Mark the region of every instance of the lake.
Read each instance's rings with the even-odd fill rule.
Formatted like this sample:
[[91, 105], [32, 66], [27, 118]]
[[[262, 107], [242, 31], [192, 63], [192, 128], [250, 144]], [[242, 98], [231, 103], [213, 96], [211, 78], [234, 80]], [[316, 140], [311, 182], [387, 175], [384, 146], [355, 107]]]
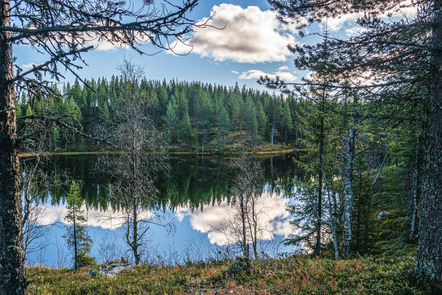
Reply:
[[[160, 173], [155, 180], [155, 186], [158, 191], [155, 197], [155, 203], [141, 209], [139, 215], [146, 223], [147, 232], [142, 245], [142, 262], [158, 264], [172, 264], [230, 258], [240, 254], [238, 243], [240, 239], [237, 226], [239, 209], [235, 194], [235, 179], [238, 173], [234, 158], [215, 156], [172, 156], [167, 161], [169, 168], [167, 173]], [[96, 258], [97, 262], [123, 258], [129, 261], [133, 259], [125, 240], [126, 220], [127, 212], [112, 195], [115, 180], [96, 168], [100, 165], [98, 156], [53, 156], [41, 160], [40, 165], [42, 173], [32, 190], [33, 194], [38, 200], [33, 217], [37, 227], [28, 246], [26, 260], [29, 265], [40, 264], [55, 267], [72, 267], [72, 256], [66, 245], [65, 235], [67, 223], [65, 219], [67, 212], [66, 194], [69, 190], [69, 181], [74, 180], [80, 184], [82, 197], [85, 201], [84, 209], [87, 216], [88, 232], [93, 241], [90, 255]], [[293, 203], [292, 195], [295, 190], [294, 179], [302, 177], [302, 170], [296, 167], [292, 159], [294, 155], [285, 155], [252, 159], [260, 164], [262, 175], [257, 186], [259, 192], [254, 200], [255, 211], [257, 218], [257, 241], [260, 257], [275, 257], [284, 253], [293, 253], [296, 249], [284, 245], [282, 241], [291, 234], [295, 234], [294, 229], [290, 224], [291, 217], [286, 209], [288, 205]]]

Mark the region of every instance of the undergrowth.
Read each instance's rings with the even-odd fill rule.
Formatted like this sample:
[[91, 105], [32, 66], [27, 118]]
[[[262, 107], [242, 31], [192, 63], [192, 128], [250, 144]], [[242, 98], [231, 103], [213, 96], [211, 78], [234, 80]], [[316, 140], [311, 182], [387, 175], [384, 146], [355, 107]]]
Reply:
[[302, 256], [297, 256], [286, 258], [252, 262], [249, 274], [239, 273], [232, 273], [227, 271], [233, 262], [215, 263], [198, 263], [185, 265], [160, 267], [149, 265], [136, 266], [131, 270], [125, 270], [121, 272], [114, 278], [101, 276], [93, 278], [89, 273], [90, 269], [86, 268], [76, 272], [37, 267], [28, 268], [28, 274], [39, 273], [33, 277], [29, 294], [429, 294], [429, 288], [424, 284], [418, 282], [413, 275], [415, 263], [412, 257], [385, 257], [381, 258], [365, 257], [350, 260], [312, 259]]

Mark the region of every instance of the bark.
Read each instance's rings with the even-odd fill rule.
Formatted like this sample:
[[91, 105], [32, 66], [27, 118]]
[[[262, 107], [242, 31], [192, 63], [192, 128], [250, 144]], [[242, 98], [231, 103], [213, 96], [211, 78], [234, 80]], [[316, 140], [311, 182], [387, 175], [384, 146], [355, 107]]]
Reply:
[[425, 168], [423, 180], [420, 221], [419, 226], [419, 239], [416, 269], [416, 273], [421, 279], [437, 281], [440, 287], [442, 280], [442, 181], [442, 129], [442, 49], [442, 18], [441, 16], [442, 0], [433, 1], [434, 18], [432, 35], [433, 41], [433, 47], [431, 65], [431, 77], [433, 80], [430, 86], [430, 93], [427, 104], [427, 121], [428, 125], [427, 130], [425, 150]]
[[421, 176], [420, 169], [420, 157], [419, 152], [420, 146], [419, 137], [417, 140], [416, 148], [415, 163], [413, 171], [412, 189], [410, 206], [411, 216], [411, 220], [409, 240], [411, 241], [413, 240], [416, 229], [417, 220], [418, 206], [418, 201], [420, 181]]
[[340, 255], [339, 250], [339, 246], [338, 239], [337, 230], [336, 211], [337, 213], [336, 204], [337, 204], [336, 200], [335, 193], [333, 193], [333, 203], [332, 200], [331, 195], [330, 186], [329, 182], [327, 180], [324, 169], [324, 162], [322, 157], [322, 172], [325, 184], [326, 190], [327, 190], [328, 202], [329, 220], [323, 223], [328, 224], [332, 232], [333, 243], [334, 249], [334, 253], [335, 259], [338, 259]]
[[333, 208], [335, 207], [332, 203], [330, 195], [330, 192], [328, 192], [329, 213], [330, 217], [330, 226], [332, 233], [333, 242], [334, 250], [334, 255], [335, 259], [338, 259], [340, 255], [339, 251], [339, 247], [337, 231], [337, 224]]
[[73, 229], [74, 247], [74, 269], [77, 270], [78, 268], [78, 247], [77, 234], [77, 230], [76, 213], [74, 208], [73, 213]]
[[249, 258], [249, 250], [247, 241], [246, 220], [246, 214], [245, 201], [245, 197], [243, 193], [240, 197], [240, 207], [242, 223], [242, 236], [243, 242], [242, 240], [243, 247], [243, 251], [244, 257]]
[[[317, 208], [317, 212], [316, 235], [316, 242], [315, 249], [313, 255], [320, 255], [321, 249], [321, 229], [322, 207], [322, 199], [323, 179], [323, 175], [320, 171], [318, 179], [318, 191]], [[321, 170], [324, 165], [323, 160], [324, 146], [323, 148], [324, 142], [324, 119], [321, 115], [320, 135], [319, 150], [319, 154], [321, 166]], [[322, 110], [324, 107], [324, 101], [323, 103]]]
[[[19, 294], [26, 294], [26, 278], [24, 268], [24, 261], [21, 226], [22, 226], [21, 216], [20, 185], [20, 171], [18, 155], [17, 130], [14, 87], [12, 81], [13, 77], [12, 60], [13, 62], [11, 42], [10, 41], [11, 33], [6, 31], [0, 31], [0, 294], [4, 295]], [[9, 0], [1, 1], [0, 12], [0, 27], [9, 26]]]
[[360, 246], [360, 232], [361, 224], [360, 220], [361, 216], [361, 206], [362, 186], [362, 173], [363, 172], [359, 171], [359, 175], [358, 180], [359, 178], [359, 184], [357, 202], [357, 212], [356, 231], [356, 238], [355, 236], [356, 241], [356, 245], [355, 247], [357, 252], [359, 252], [361, 251]]
[[258, 237], [257, 238], [258, 230], [258, 225], [257, 214], [255, 211], [255, 197], [257, 196], [253, 196], [251, 200], [252, 211], [252, 215], [253, 235], [252, 245], [253, 245], [254, 256], [256, 260], [259, 258], [258, 255], [257, 245]]
[[138, 240], [139, 236], [138, 235], [138, 214], [135, 200], [134, 199], [133, 208], [133, 235], [132, 248], [135, 261], [135, 265], [139, 265], [141, 256], [138, 250], [138, 245], [139, 247]]
[[353, 107], [352, 118], [352, 123], [349, 132], [347, 140], [347, 149], [345, 165], [344, 172], [344, 197], [343, 220], [343, 256], [351, 256], [352, 230], [351, 225], [353, 201], [353, 171], [355, 152], [355, 140], [356, 132], [355, 128], [356, 120], [356, 109], [357, 108]]

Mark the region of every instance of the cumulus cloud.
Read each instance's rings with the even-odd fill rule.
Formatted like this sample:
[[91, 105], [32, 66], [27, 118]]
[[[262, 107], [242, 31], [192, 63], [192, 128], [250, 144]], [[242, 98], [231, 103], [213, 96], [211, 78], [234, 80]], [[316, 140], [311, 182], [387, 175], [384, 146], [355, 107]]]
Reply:
[[[176, 216], [181, 220], [187, 215], [190, 216], [190, 222], [193, 229], [203, 233], [207, 233], [209, 241], [213, 244], [222, 246], [237, 243], [241, 237], [238, 233], [238, 221], [239, 205], [232, 206], [224, 200], [220, 205], [205, 207], [203, 211], [191, 210], [188, 208], [182, 208], [177, 210]], [[288, 204], [288, 199], [278, 194], [272, 194], [264, 193], [261, 197], [256, 200], [256, 210], [258, 217], [259, 239], [264, 240], [269, 240], [273, 239], [275, 235], [287, 236], [293, 233], [293, 228], [289, 222], [289, 213], [286, 209]]]
[[237, 77], [244, 80], [251, 79], [258, 79], [262, 76], [267, 76], [272, 79], [274, 79], [277, 77], [287, 82], [292, 82], [296, 80], [297, 78], [293, 73], [288, 71], [288, 67], [283, 66], [285, 67], [281, 67], [276, 71], [272, 73], [267, 73], [260, 70], [250, 70], [242, 73]]
[[[83, 205], [81, 209], [85, 211], [87, 215], [87, 226], [101, 227], [105, 229], [116, 229], [122, 226], [126, 220], [126, 216], [123, 211], [103, 210], [98, 210], [91, 208], [87, 208]], [[56, 205], [46, 204], [44, 205], [37, 205], [39, 206], [38, 210], [34, 210], [35, 214], [31, 216], [31, 220], [34, 220], [38, 225], [42, 225], [44, 226], [53, 224], [57, 222], [61, 222], [66, 224], [70, 224], [65, 219], [68, 212], [65, 205]], [[138, 217], [139, 215], [140, 220], [146, 220], [154, 217], [154, 213], [149, 210], [144, 210], [139, 212]]]
[[218, 6], [213, 7], [211, 13], [213, 16], [211, 19], [205, 18], [201, 20], [202, 23], [207, 21], [207, 27], [195, 27], [193, 35], [187, 43], [192, 46], [190, 47], [176, 41], [173, 45], [175, 53], [182, 54], [188, 53], [192, 51], [197, 54], [204, 57], [210, 57], [217, 61], [233, 61], [243, 63], [276, 62], [285, 61], [290, 54], [291, 54], [286, 45], [296, 43], [294, 36], [296, 33], [295, 25], [283, 25], [277, 18], [277, 13], [274, 11], [262, 11], [256, 6], [250, 6], [245, 9], [236, 5], [224, 3]]

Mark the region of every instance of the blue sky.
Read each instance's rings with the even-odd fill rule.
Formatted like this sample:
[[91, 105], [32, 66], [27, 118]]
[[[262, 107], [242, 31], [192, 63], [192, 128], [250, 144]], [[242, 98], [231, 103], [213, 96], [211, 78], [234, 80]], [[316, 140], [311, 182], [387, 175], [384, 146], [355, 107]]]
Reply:
[[[272, 73], [283, 67], [287, 73], [294, 71], [292, 59], [285, 47], [295, 37], [287, 37], [295, 31], [276, 32], [269, 38], [260, 38], [270, 34], [272, 29], [279, 30], [273, 17], [274, 13], [266, 12], [270, 7], [266, 0], [254, 1], [250, 0], [236, 1], [212, 1], [202, 0], [190, 15], [190, 19], [201, 20], [208, 17], [215, 12], [213, 19], [218, 25], [225, 24], [225, 30], [205, 29], [199, 30], [193, 37], [200, 40], [208, 37], [209, 41], [205, 44], [197, 44], [193, 45], [194, 52], [190, 52], [192, 47], [178, 46], [181, 54], [190, 53], [184, 56], [171, 54], [163, 51], [153, 56], [141, 55], [134, 51], [119, 47], [109, 46], [109, 44], [100, 45], [97, 50], [84, 54], [83, 56], [88, 65], [77, 73], [85, 79], [104, 77], [110, 78], [116, 71], [117, 66], [124, 57], [132, 58], [134, 62], [144, 67], [147, 79], [168, 80], [174, 79], [190, 81], [201, 81], [205, 83], [213, 83], [230, 86], [237, 82], [241, 85], [245, 84], [249, 87], [264, 89], [255, 82], [260, 72], [247, 72], [252, 70]], [[44, 57], [29, 47], [25, 46], [14, 47], [14, 54], [17, 58], [17, 65], [26, 68], [33, 64], [44, 63]], [[267, 29], [261, 36], [256, 35], [262, 28], [257, 26], [256, 21], [265, 21], [276, 27]], [[235, 41], [249, 46], [245, 48], [238, 48], [238, 44], [221, 52], [219, 48]], [[148, 53], [156, 52], [149, 43], [142, 47]], [[226, 36], [230, 36], [231, 40], [227, 40], [227, 44], [219, 44], [223, 39], [226, 43]], [[68, 80], [73, 80], [72, 74], [66, 73]], [[253, 31], [249, 31], [253, 24], [257, 28]], [[275, 56], [272, 52], [276, 51], [279, 56]], [[267, 41], [260, 45], [258, 41]], [[214, 37], [210, 37], [214, 33], [218, 34]], [[277, 42], [274, 46], [268, 44]], [[231, 15], [233, 19], [226, 19]], [[287, 51], [286, 55], [280, 52]], [[192, 39], [188, 42], [192, 44]], [[254, 57], [259, 57], [256, 61]], [[243, 78], [239, 78], [244, 73]]]
[[[188, 42], [192, 47], [179, 44], [174, 47], [174, 51], [183, 55], [175, 55], [170, 52], [161, 52], [153, 56], [141, 55], [134, 51], [124, 48], [96, 42], [97, 49], [83, 55], [88, 65], [78, 72], [79, 76], [86, 79], [105, 77], [109, 78], [117, 72], [116, 68], [124, 57], [131, 58], [136, 64], [143, 65], [147, 79], [161, 80], [198, 81], [205, 83], [219, 84], [233, 87], [236, 83], [261, 90], [266, 89], [256, 83], [259, 76], [267, 74], [272, 76], [279, 75], [283, 80], [291, 82], [297, 81], [307, 73], [298, 71], [293, 65], [293, 57], [287, 49], [287, 45], [303, 42], [313, 42], [316, 38], [305, 38], [301, 39], [298, 35], [294, 25], [282, 25], [276, 18], [276, 12], [272, 11], [267, 1], [263, 0], [214, 1], [200, 0], [198, 6], [191, 13], [189, 17], [196, 20], [202, 20], [212, 15], [211, 24], [217, 27], [226, 27], [222, 30], [210, 28], [195, 29], [189, 36]], [[328, 24], [334, 34], [345, 35], [355, 34], [354, 20], [361, 15], [351, 14], [338, 19], [329, 19]], [[29, 47], [22, 46], [14, 48], [14, 53], [17, 58], [17, 64], [23, 68], [30, 67], [31, 64], [44, 62], [44, 58]], [[142, 47], [148, 53], [158, 52], [149, 43]], [[66, 76], [68, 80], [73, 80], [73, 76], [67, 72]], [[318, 24], [309, 29], [309, 32], [317, 30]]]

